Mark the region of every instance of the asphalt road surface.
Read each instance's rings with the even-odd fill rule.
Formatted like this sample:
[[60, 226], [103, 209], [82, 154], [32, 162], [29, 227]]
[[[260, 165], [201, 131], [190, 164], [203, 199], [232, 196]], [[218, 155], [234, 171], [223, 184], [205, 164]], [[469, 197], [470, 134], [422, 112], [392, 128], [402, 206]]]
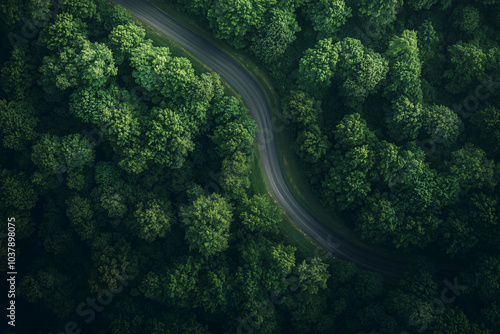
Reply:
[[350, 242], [331, 230], [314, 217], [299, 201], [292, 192], [286, 182], [281, 168], [274, 136], [273, 122], [270, 108], [263, 92], [259, 85], [247, 71], [233, 59], [199, 35], [183, 25], [167, 14], [144, 0], [114, 0], [133, 14], [172, 39], [196, 56], [227, 80], [242, 97], [259, 129], [257, 136], [259, 151], [267, 182], [279, 203], [288, 215], [305, 233], [338, 258], [353, 262], [360, 268], [376, 272], [389, 279], [398, 279], [402, 277], [406, 264], [402, 262], [377, 255]]

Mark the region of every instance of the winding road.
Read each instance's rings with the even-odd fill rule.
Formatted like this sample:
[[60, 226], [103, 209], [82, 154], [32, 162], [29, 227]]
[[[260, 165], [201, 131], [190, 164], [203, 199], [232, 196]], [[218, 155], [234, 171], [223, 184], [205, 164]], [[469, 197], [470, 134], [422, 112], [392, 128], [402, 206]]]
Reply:
[[183, 25], [167, 14], [144, 0], [114, 0], [133, 14], [145, 22], [181, 45], [222, 76], [242, 97], [259, 129], [257, 136], [259, 151], [264, 172], [271, 190], [281, 206], [298, 227], [319, 244], [337, 257], [345, 260], [354, 262], [359, 268], [376, 272], [388, 279], [396, 280], [402, 277], [406, 264], [402, 262], [377, 255], [350, 242], [331, 230], [317, 219], [299, 202], [290, 189], [284, 177], [281, 167], [276, 144], [274, 137], [273, 122], [269, 105], [264, 93], [259, 85], [247, 71], [232, 58], [199, 35]]

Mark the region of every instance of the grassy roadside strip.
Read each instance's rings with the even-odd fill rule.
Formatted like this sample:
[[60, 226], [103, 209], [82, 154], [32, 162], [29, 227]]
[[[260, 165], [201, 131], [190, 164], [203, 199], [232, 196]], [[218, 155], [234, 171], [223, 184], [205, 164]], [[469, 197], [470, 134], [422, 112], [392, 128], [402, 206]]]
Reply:
[[[294, 143], [291, 136], [286, 129], [283, 131], [276, 131], [275, 133], [281, 167], [286, 180], [290, 188], [294, 194], [299, 200], [314, 216], [331, 229], [345, 238], [361, 247], [375, 253], [388, 257], [408, 262], [413, 261], [409, 256], [375, 245], [368, 244], [358, 236], [350, 226], [344, 222], [336, 215], [330, 212], [320, 204], [320, 200], [311, 186], [303, 177], [298, 162], [298, 158], [292, 149]], [[280, 125], [280, 118], [275, 112], [281, 108], [279, 99], [265, 74], [250, 57], [242, 52], [235, 49], [224, 41], [216, 39], [204, 27], [200, 27], [194, 19], [185, 13], [180, 11], [170, 4], [166, 4], [159, 0], [149, 0], [147, 1], [174, 17], [178, 21], [209, 41], [224, 52], [234, 59], [248, 71], [261, 87], [267, 99], [273, 114], [276, 116], [276, 125]]]
[[[289, 243], [297, 248], [302, 256], [303, 257], [312, 256], [315, 252], [315, 250], [318, 246], [316, 242], [314, 241], [299, 228], [297, 226], [285, 212], [279, 204], [269, 187], [262, 167], [261, 159], [259, 154], [255, 154], [255, 158], [252, 162], [252, 172], [250, 178], [252, 188], [255, 193], [262, 194], [268, 194], [277, 207], [281, 210], [283, 219], [278, 223], [280, 224], [279, 229], [285, 232], [285, 236]], [[255, 143], [254, 148], [255, 152], [258, 152], [258, 148]], [[327, 258], [332, 260], [335, 258]]]

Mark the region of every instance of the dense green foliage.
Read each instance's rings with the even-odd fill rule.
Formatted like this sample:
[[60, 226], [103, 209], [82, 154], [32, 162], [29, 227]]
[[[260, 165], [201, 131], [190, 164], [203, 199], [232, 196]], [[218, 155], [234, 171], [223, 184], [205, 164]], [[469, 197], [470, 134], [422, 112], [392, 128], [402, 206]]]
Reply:
[[[258, 194], [251, 183], [256, 126], [239, 99], [226, 94], [218, 74], [196, 72], [190, 61], [146, 39], [146, 30], [123, 9], [104, 0], [60, 0], [56, 11], [49, 0], [7, 0], [0, 4], [2, 47], [11, 51], [0, 58], [0, 212], [3, 217], [15, 217], [19, 264], [18, 307], [32, 312], [30, 321], [18, 320], [25, 332], [46, 331], [61, 332], [68, 321], [75, 320], [88, 333], [336, 333], [397, 333], [401, 331], [437, 333], [494, 333], [500, 331], [500, 242], [500, 47], [500, 2], [493, 0], [389, 0], [220, 0], [166, 1], [194, 16], [220, 38], [254, 58], [270, 76], [290, 121], [287, 130], [304, 175], [325, 206], [339, 214], [367, 242], [412, 256], [422, 255], [396, 285], [383, 281], [382, 276], [318, 254], [306, 254], [288, 240], [280, 227], [284, 216], [266, 194]], [[437, 270], [430, 264], [435, 257], [465, 268], [458, 281], [468, 286], [463, 293], [437, 289]], [[103, 298], [104, 290], [113, 296], [90, 320], [77, 311], [81, 301], [88, 311], [87, 298]], [[2, 268], [6, 268], [6, 238], [0, 239]], [[436, 303], [445, 296], [455, 298], [436, 313]]]
[[[496, 1], [427, 0], [413, 1], [386, 1], [372, 0], [354, 1], [313, 0], [309, 1], [264, 1], [254, 13], [266, 18], [280, 11], [294, 14], [299, 25], [286, 51], [274, 54], [272, 61], [258, 53], [256, 61], [267, 71], [282, 100], [283, 112], [292, 118], [287, 130], [304, 174], [327, 208], [340, 214], [367, 242], [398, 249], [408, 254], [438, 255], [443, 259], [460, 263], [481, 278], [480, 260], [489, 255], [491, 260], [498, 258], [498, 240], [500, 227], [497, 223], [499, 207], [500, 77], [499, 26], [500, 4]], [[425, 326], [427, 331], [435, 333], [495, 332], [500, 331], [498, 305], [489, 301], [478, 301], [475, 292], [469, 292], [466, 300], [458, 302], [437, 321]], [[360, 323], [354, 324], [346, 319], [346, 332], [396, 332], [389, 324], [409, 307], [398, 301], [399, 308], [382, 303], [370, 305], [358, 313]], [[265, 20], [256, 22], [236, 39], [229, 34], [220, 37], [245, 52], [255, 50], [240, 41], [247, 40], [257, 45], [264, 42], [276, 23]], [[293, 313], [299, 320], [292, 322], [296, 332], [323, 332], [332, 324], [321, 318], [326, 310], [315, 304], [315, 311], [309, 310], [310, 319], [315, 319], [316, 328], [304, 326], [306, 316]], [[171, 0], [203, 22], [218, 5], [209, 3], [193, 5]], [[400, 298], [413, 305], [420, 305], [413, 286], [411, 291], [391, 292], [388, 301]], [[489, 283], [499, 280], [498, 274], [485, 274]], [[222, 10], [219, 20], [229, 19]], [[425, 324], [425, 318], [409, 322]], [[273, 12], [266, 8], [274, 3]]]

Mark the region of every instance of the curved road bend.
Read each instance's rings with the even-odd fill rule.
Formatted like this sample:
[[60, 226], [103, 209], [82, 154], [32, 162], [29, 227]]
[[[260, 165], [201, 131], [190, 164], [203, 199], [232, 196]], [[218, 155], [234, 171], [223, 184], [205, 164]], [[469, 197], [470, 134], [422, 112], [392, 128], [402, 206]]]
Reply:
[[248, 72], [233, 59], [206, 40], [145, 0], [114, 0], [119, 4], [144, 21], [181, 45], [192, 53], [227, 80], [242, 97], [259, 129], [257, 136], [259, 151], [263, 167], [269, 186], [280, 204], [288, 215], [303, 231], [327, 250], [336, 256], [345, 260], [354, 262], [357, 266], [363, 269], [377, 272], [389, 279], [398, 279], [402, 277], [406, 264], [402, 262], [380, 256], [362, 248], [350, 242], [331, 230], [314, 217], [295, 197], [286, 183], [281, 167], [274, 135], [270, 108], [265, 95], [258, 84]]

